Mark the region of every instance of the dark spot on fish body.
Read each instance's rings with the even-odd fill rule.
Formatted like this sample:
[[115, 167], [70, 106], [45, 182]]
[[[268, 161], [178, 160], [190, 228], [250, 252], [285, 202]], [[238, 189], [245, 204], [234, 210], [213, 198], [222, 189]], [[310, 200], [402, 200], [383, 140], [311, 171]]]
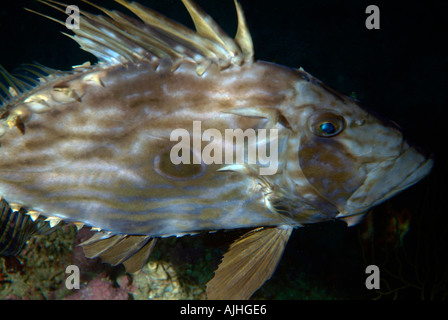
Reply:
[[201, 177], [204, 173], [206, 168], [204, 164], [192, 164], [194, 163], [186, 164], [182, 163], [178, 164], [174, 164], [170, 156], [171, 149], [168, 149], [157, 155], [154, 159], [154, 170], [160, 175], [171, 180], [183, 181], [188, 180], [192, 180]]

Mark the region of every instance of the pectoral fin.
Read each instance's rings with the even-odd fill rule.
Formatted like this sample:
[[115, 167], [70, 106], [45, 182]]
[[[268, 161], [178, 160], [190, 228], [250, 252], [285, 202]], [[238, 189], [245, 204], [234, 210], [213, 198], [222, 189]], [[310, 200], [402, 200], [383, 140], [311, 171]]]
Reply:
[[285, 248], [292, 231], [291, 227], [283, 226], [276, 228], [261, 228], [255, 229], [247, 233], [233, 243], [230, 247], [229, 251], [225, 254], [221, 263], [215, 273], [214, 278], [207, 283], [207, 293], [208, 299], [218, 299], [222, 300], [239, 299], [249, 299], [253, 293], [261, 287], [272, 275], [275, 270]]

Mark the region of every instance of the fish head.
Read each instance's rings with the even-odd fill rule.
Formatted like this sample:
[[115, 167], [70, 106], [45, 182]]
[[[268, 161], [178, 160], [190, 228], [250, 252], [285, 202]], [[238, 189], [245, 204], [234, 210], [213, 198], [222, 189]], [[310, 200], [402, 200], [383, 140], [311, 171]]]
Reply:
[[286, 117], [289, 121], [293, 133], [288, 144], [285, 178], [288, 182], [288, 192], [294, 195], [296, 201], [307, 204], [295, 205], [297, 210], [296, 220], [310, 222], [339, 218], [345, 218], [350, 223], [357, 220], [349, 218], [361, 216], [370, 208], [386, 200], [422, 179], [429, 173], [433, 164], [433, 158], [405, 139], [400, 127], [393, 122], [385, 119], [364, 107], [357, 100], [339, 93], [332, 89], [302, 70], [298, 73], [304, 80], [297, 82], [297, 96], [296, 105]]

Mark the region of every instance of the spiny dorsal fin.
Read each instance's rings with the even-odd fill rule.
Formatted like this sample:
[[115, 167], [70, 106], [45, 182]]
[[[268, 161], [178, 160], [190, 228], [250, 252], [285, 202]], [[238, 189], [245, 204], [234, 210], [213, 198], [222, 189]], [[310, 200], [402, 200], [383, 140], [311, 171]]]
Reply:
[[46, 78], [51, 76], [51, 75], [60, 73], [60, 72], [43, 66], [37, 63], [32, 64], [24, 64], [15, 70], [16, 74], [11, 74], [0, 65], [0, 105], [6, 105], [8, 101], [12, 100], [23, 93], [28, 91], [37, 86], [41, 83], [46, 81]]
[[229, 251], [225, 254], [221, 263], [215, 273], [214, 278], [207, 283], [207, 293], [208, 299], [219, 300], [249, 299], [255, 291], [259, 289], [273, 274], [285, 248], [292, 231], [292, 227], [282, 227], [275, 228], [261, 228], [255, 229], [247, 233], [237, 240], [230, 246]]
[[[56, 80], [71, 73], [57, 70], [42, 65], [36, 62], [32, 63], [22, 64], [11, 73], [6, 70], [0, 65], [0, 119], [5, 119], [5, 112], [9, 112], [11, 106], [13, 106], [16, 99], [20, 101], [25, 99], [27, 95], [31, 94], [33, 90], [38, 88], [39, 86]], [[20, 126], [20, 119], [9, 118], [7, 121], [10, 126]]]
[[[238, 31], [235, 39], [231, 39], [210, 16], [205, 13], [191, 0], [182, 0], [193, 20], [196, 28], [196, 32], [140, 4], [123, 0], [115, 0], [134, 13], [141, 21], [116, 11], [111, 11], [91, 3], [86, 0], [82, 0], [104, 12], [106, 16], [90, 14], [81, 10], [80, 24], [82, 27], [73, 29], [75, 36], [67, 35], [80, 44], [83, 49], [95, 55], [100, 61], [112, 64], [131, 62], [138, 63], [145, 61], [155, 63], [159, 59], [171, 60], [174, 70], [181, 62], [188, 62], [197, 64], [197, 73], [201, 76], [212, 63], [218, 65], [220, 69], [252, 63], [253, 55], [252, 42], [240, 4], [235, 0], [238, 19]], [[65, 6], [61, 3], [53, 0], [41, 0], [39, 1], [59, 10]], [[46, 16], [52, 20], [62, 23], [53, 18]]]
[[83, 248], [86, 257], [91, 258], [100, 257], [104, 263], [105, 262], [115, 266], [121, 263], [125, 265], [127, 272], [132, 273], [139, 271], [146, 262], [155, 244], [155, 240], [148, 236], [124, 235], [126, 234], [117, 235], [109, 234], [102, 231], [93, 235], [91, 238], [80, 244]]
[[238, 44], [242, 51], [244, 56], [244, 60], [250, 63], [253, 59], [254, 55], [254, 51], [252, 39], [248, 28], [243, 10], [241, 6], [237, 0], [234, 0], [237, 11], [238, 23], [238, 27], [237, 32], [235, 38], [236, 43]]
[[232, 61], [235, 57], [235, 64], [241, 64], [243, 58], [242, 53], [240, 49], [234, 40], [229, 37], [210, 16], [205, 13], [197, 4], [190, 0], [182, 0], [182, 1], [189, 12], [192, 19], [195, 25], [196, 30], [198, 35], [209, 39], [217, 43], [221, 44], [226, 51], [226, 55], [231, 58]]

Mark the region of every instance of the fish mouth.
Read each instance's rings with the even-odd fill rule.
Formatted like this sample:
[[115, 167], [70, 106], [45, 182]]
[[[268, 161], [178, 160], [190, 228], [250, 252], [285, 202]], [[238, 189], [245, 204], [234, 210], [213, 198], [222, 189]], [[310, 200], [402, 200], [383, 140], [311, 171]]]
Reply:
[[359, 214], [383, 202], [419, 181], [429, 174], [434, 164], [434, 156], [422, 153], [419, 149], [413, 146], [409, 146], [401, 152], [399, 156], [392, 159], [388, 159], [381, 162], [369, 172], [363, 184], [355, 191], [347, 202], [347, 205], [342, 215], [346, 216]]
[[432, 168], [434, 163], [434, 159], [433, 155], [429, 155], [424, 153], [418, 148], [414, 146], [408, 146], [400, 155], [384, 168], [384, 170], [380, 176], [382, 176], [384, 180], [378, 181], [378, 184], [383, 186], [386, 191], [388, 186], [391, 187], [383, 196], [378, 198], [372, 205], [373, 206], [378, 204], [388, 199], [416, 183], [428, 175]]
[[[416, 167], [402, 182], [393, 189], [393, 195], [411, 186], [419, 181], [429, 174], [434, 164], [434, 155], [430, 154], [424, 158], [424, 160], [419, 163]], [[414, 147], [410, 147], [413, 149], [417, 151]]]

